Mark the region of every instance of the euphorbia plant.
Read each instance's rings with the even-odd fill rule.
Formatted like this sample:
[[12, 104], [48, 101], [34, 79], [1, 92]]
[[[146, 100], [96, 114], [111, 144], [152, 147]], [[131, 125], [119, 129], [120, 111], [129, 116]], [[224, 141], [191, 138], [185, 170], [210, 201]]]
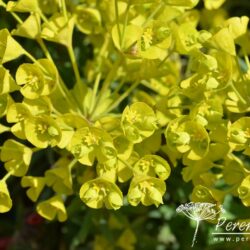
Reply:
[[[27, 189], [27, 195], [33, 202], [37, 202], [37, 212], [46, 219], [64, 221], [68, 218], [65, 202], [69, 196], [78, 196], [90, 208], [118, 209], [124, 205], [136, 206], [141, 203], [146, 206], [162, 204], [168, 178], [172, 169], [171, 179], [175, 174], [174, 167], [181, 163], [185, 166], [182, 172], [184, 182], [192, 181], [195, 186], [191, 197], [193, 201], [222, 203], [226, 194], [230, 193], [240, 198], [246, 207], [250, 204], [249, 170], [242, 162], [242, 158], [249, 156], [250, 121], [247, 116], [250, 102], [249, 48], [248, 17], [224, 18], [218, 26], [212, 22], [205, 22], [197, 9], [198, 0], [104, 0], [98, 1], [32, 0], [0, 1], [0, 6], [18, 22], [14, 30], [0, 29], [0, 113], [1, 117], [0, 132], [13, 134], [1, 147], [1, 160], [7, 174], [0, 180], [0, 212], [8, 212], [13, 205], [7, 186], [8, 178], [21, 177], [21, 185]], [[65, 48], [74, 74], [69, 77], [73, 87], [66, 85], [54, 56], [47, 47], [48, 41]], [[55, 151], [58, 160], [48, 167], [42, 176], [31, 176], [29, 167], [33, 156], [43, 149]], [[84, 35], [82, 45], [91, 47], [92, 55], [82, 67], [73, 42], [73, 34], [76, 29]], [[17, 41], [16, 36], [34, 40], [43, 53], [43, 58], [36, 58]], [[218, 9], [225, 1], [203, 0], [207, 11]], [[53, 189], [53, 195], [45, 201], [41, 195], [45, 187]], [[9, 62], [16, 60], [21, 64], [14, 69], [8, 70]], [[78, 55], [84, 53], [84, 49], [78, 48]], [[239, 169], [233, 166], [238, 163]], [[231, 178], [237, 174], [237, 179]]]

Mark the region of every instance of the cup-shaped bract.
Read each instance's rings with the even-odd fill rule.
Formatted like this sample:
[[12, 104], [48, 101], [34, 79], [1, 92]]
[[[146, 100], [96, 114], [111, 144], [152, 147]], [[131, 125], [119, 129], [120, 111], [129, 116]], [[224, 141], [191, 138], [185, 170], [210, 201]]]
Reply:
[[14, 12], [37, 12], [39, 11], [39, 7], [38, 2], [37, 0], [20, 0], [16, 1], [8, 1], [6, 8], [7, 11]]
[[211, 10], [220, 8], [224, 3], [226, 0], [204, 0], [204, 4], [206, 9]]
[[63, 148], [67, 147], [69, 144], [75, 132], [76, 131], [81, 128], [83, 127], [87, 127], [88, 125], [88, 123], [86, 119], [81, 116], [77, 114], [74, 114], [68, 113], [60, 116], [58, 116], [56, 120], [60, 128], [62, 133], [62, 137], [60, 142], [58, 145], [58, 147]]
[[3, 64], [7, 62], [15, 59], [24, 54], [25, 54], [25, 52], [23, 48], [19, 44], [11, 35], [7, 29], [3, 29], [1, 30], [0, 31], [1, 42], [0, 45], [0, 64]]
[[138, 102], [126, 107], [122, 113], [121, 124], [124, 134], [130, 141], [134, 143], [138, 143], [142, 141], [146, 138], [151, 136], [155, 131], [157, 128], [157, 119], [155, 113], [151, 107], [146, 104], [142, 102]]
[[22, 103], [12, 103], [14, 104], [10, 105], [7, 111], [6, 117], [8, 123], [15, 123], [11, 128], [11, 132], [17, 137], [21, 139], [25, 139], [24, 125], [24, 121], [30, 117], [31, 115], [31, 113], [27, 107]]
[[155, 59], [159, 59], [163, 60], [167, 55], [167, 51], [171, 45], [172, 43], [171, 29], [163, 22], [157, 21], [151, 21], [143, 30], [141, 35], [134, 46], [130, 48], [130, 54], [134, 56], [152, 60]]
[[115, 137], [113, 142], [115, 147], [117, 151], [117, 155], [124, 160], [125, 160], [129, 159], [133, 151], [133, 143], [127, 139], [124, 135], [117, 135], [119, 136]]
[[31, 39], [35, 39], [39, 37], [41, 31], [40, 22], [40, 16], [36, 13], [32, 13], [21, 25], [20, 23], [17, 27], [17, 29], [15, 29], [11, 32], [13, 36], [14, 35], [19, 36]]
[[9, 173], [11, 171], [12, 175], [17, 176], [24, 176], [28, 170], [31, 161], [32, 153], [32, 149], [31, 149], [20, 143], [15, 141], [15, 140], [10, 139], [5, 141], [2, 147], [1, 154], [1, 161], [5, 162], [4, 166]]
[[3, 94], [1, 95], [0, 96], [0, 117], [3, 117], [6, 113], [9, 106], [10, 106], [11, 98], [9, 94]]
[[135, 176], [131, 182], [130, 185], [127, 198], [128, 198], [128, 202], [133, 206], [137, 206], [140, 202], [144, 205], [146, 206], [153, 205], [153, 204], [157, 207], [161, 204], [163, 204], [163, 200], [162, 197], [164, 194], [166, 190], [166, 186], [164, 181], [157, 178], [148, 176], [141, 175], [139, 176]]
[[22, 187], [27, 188], [29, 189], [26, 192], [27, 196], [34, 202], [36, 202], [44, 187], [46, 183], [44, 177], [27, 176], [23, 176], [21, 182]]
[[180, 24], [182, 25], [176, 25], [178, 24], [173, 25], [173, 34], [175, 41], [175, 49], [178, 53], [186, 55], [191, 53], [194, 50], [200, 49], [202, 46], [198, 38], [199, 38], [199, 33], [195, 27], [191, 24], [187, 22], [185, 23]]
[[9, 72], [10, 71], [6, 69], [2, 66], [0, 66], [0, 95], [12, 92], [18, 90], [19, 87], [17, 85], [12, 77]]
[[248, 29], [249, 17], [245, 16], [241, 16], [243, 17], [234, 17], [230, 18], [225, 22], [225, 26], [228, 26], [229, 30], [233, 37], [236, 42], [239, 42], [242, 37], [243, 36], [247, 34]]
[[70, 160], [67, 158], [60, 158], [54, 165], [52, 169], [47, 170], [45, 173], [46, 184], [49, 186], [52, 186], [53, 190], [57, 193], [60, 194], [68, 194], [68, 195], [72, 194], [73, 190], [72, 189], [72, 182], [71, 169], [69, 168], [70, 164]]
[[238, 191], [239, 197], [244, 205], [248, 207], [250, 206], [250, 175], [248, 175], [248, 176], [244, 178], [244, 179], [238, 188]]
[[91, 8], [87, 8], [84, 6], [77, 6], [76, 10], [75, 8], [76, 21], [76, 25], [78, 29], [82, 32], [86, 34], [96, 34], [100, 33], [101, 29], [101, 17], [100, 13], [97, 9]]
[[198, 185], [194, 187], [191, 197], [191, 200], [194, 202], [203, 202], [216, 203], [221, 202], [224, 197], [225, 193], [225, 192], [215, 189], [206, 187], [202, 185]]
[[57, 218], [60, 222], [66, 221], [67, 219], [67, 214], [66, 209], [63, 202], [62, 198], [58, 195], [55, 196], [47, 200], [40, 202], [37, 206], [37, 210], [38, 214], [48, 220], [53, 220]]
[[42, 71], [38, 65], [30, 64], [31, 63], [26, 63], [21, 65], [20, 65], [16, 73], [16, 80], [17, 84], [21, 86], [21, 90], [20, 91], [24, 97], [31, 99], [35, 99], [42, 95], [42, 94], [44, 87], [44, 80], [45, 82], [44, 76]]
[[230, 126], [228, 131], [228, 135], [230, 146], [233, 149], [237, 151], [246, 150], [250, 149], [249, 148], [250, 136], [250, 117], [241, 117], [241, 118], [237, 120]]
[[228, 157], [227, 157], [225, 161], [225, 167], [223, 170], [223, 175], [224, 179], [227, 184], [235, 187], [236, 190], [240, 185], [248, 173], [247, 169], [244, 166], [244, 162], [237, 157], [233, 155]]
[[158, 176], [160, 179], [165, 180], [170, 176], [171, 169], [167, 161], [161, 157], [157, 155], [145, 155], [134, 165], [133, 170], [135, 175], [144, 175], [151, 176], [153, 177]]
[[46, 96], [51, 94], [56, 88], [59, 81], [59, 75], [56, 67], [53, 62], [52, 62], [48, 59], [40, 59], [36, 61], [35, 65], [36, 65], [41, 68], [44, 78], [44, 87], [42, 93], [42, 95]]
[[0, 213], [3, 213], [7, 212], [11, 209], [12, 205], [12, 200], [11, 200], [7, 185], [6, 184], [4, 181], [0, 180]]
[[67, 20], [64, 15], [59, 14], [57, 13], [50, 18], [48, 22], [43, 24], [42, 26], [42, 30], [41, 37], [49, 41], [61, 44], [67, 47], [71, 46], [72, 40], [73, 29], [74, 29], [75, 18], [74, 16]]
[[96, 209], [101, 208], [104, 206], [108, 209], [113, 209], [115, 210], [120, 208], [123, 204], [123, 197], [122, 193], [116, 184], [106, 179], [102, 178], [98, 178], [87, 182], [83, 184], [80, 190], [80, 197], [85, 204], [90, 207]]
[[225, 103], [226, 106], [229, 111], [235, 113], [242, 113], [249, 112], [250, 110], [250, 102], [249, 98], [250, 92], [250, 81], [249, 76], [247, 79], [241, 80], [240, 80], [233, 82], [234, 88], [237, 92], [237, 93], [233, 90], [229, 91], [227, 95], [229, 95], [228, 96]]
[[133, 168], [130, 166], [133, 166], [139, 159], [139, 155], [134, 151], [133, 151], [130, 156], [129, 158], [124, 161], [120, 160], [122, 159], [120, 158], [117, 163], [117, 175], [118, 181], [122, 183], [127, 181], [131, 178], [133, 177]]
[[104, 130], [94, 127], [86, 126], [77, 130], [74, 134], [68, 147], [70, 152], [78, 159], [80, 163], [88, 165], [92, 165], [95, 158], [97, 158], [100, 163], [108, 165], [111, 167], [115, 165], [116, 161], [116, 150], [113, 144], [112, 139], [108, 133]]
[[174, 120], [169, 123], [165, 134], [167, 141], [168, 146], [173, 150], [181, 153], [185, 153], [186, 157], [191, 160], [199, 160], [203, 158], [207, 154], [209, 146], [210, 140], [207, 132], [205, 128], [197, 122], [190, 120], [186, 119], [186, 117], [181, 117], [183, 118], [178, 118]]
[[58, 125], [54, 119], [49, 116], [44, 115], [40, 115], [42, 116], [30, 117], [24, 122], [25, 135], [28, 141], [38, 148], [46, 148], [49, 146], [53, 147], [57, 145], [60, 142], [61, 138], [61, 131]]
[[216, 49], [219, 51], [223, 51], [232, 56], [234, 56], [236, 55], [236, 51], [235, 47], [234, 38], [232, 34], [229, 30], [229, 28], [222, 28], [213, 35], [206, 43], [208, 47]]

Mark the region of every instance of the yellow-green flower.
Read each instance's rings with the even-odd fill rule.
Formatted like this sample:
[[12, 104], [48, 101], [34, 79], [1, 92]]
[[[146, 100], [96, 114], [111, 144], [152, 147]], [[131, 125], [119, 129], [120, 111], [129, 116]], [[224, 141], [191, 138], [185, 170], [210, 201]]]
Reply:
[[0, 30], [1, 43], [0, 44], [0, 64], [3, 64], [7, 62], [15, 59], [24, 54], [26, 54], [25, 53], [24, 49], [20, 46], [18, 42], [14, 40], [7, 29], [4, 29]]
[[87, 34], [96, 34], [100, 33], [101, 29], [101, 17], [100, 13], [97, 9], [91, 8], [87, 8], [84, 6], [77, 6], [76, 11], [75, 9], [76, 20], [76, 24], [79, 30], [84, 33]]
[[46, 183], [45, 180], [45, 178], [41, 177], [28, 176], [24, 176], [22, 179], [21, 183], [22, 187], [29, 188], [26, 192], [27, 196], [34, 202], [36, 202]]
[[7, 111], [6, 120], [7, 118], [8, 123], [15, 123], [11, 128], [11, 132], [17, 137], [21, 139], [25, 139], [24, 125], [24, 121], [30, 117], [31, 115], [31, 113], [28, 108], [24, 104], [20, 103], [12, 103], [14, 104], [10, 105]]
[[25, 175], [28, 170], [31, 161], [32, 153], [32, 149], [29, 148], [20, 143], [15, 141], [11, 139], [5, 141], [2, 147], [1, 154], [1, 161], [5, 162], [4, 167], [5, 167], [7, 171], [11, 171], [13, 175], [17, 176], [21, 176]]
[[11, 99], [10, 95], [6, 94], [2, 94], [1, 96], [0, 94], [0, 117], [4, 116], [6, 113], [7, 109], [10, 104]]
[[231, 148], [232, 148], [237, 151], [246, 150], [246, 152], [249, 151], [250, 133], [250, 118], [248, 117], [241, 117], [241, 118], [235, 121], [229, 128], [228, 135], [229, 141]]
[[37, 13], [33, 13], [21, 24], [18, 25], [17, 28], [12, 31], [12, 35], [20, 36], [23, 37], [31, 39], [35, 39], [39, 37], [41, 31], [40, 22], [40, 17]]
[[11, 200], [7, 186], [5, 182], [0, 180], [0, 213], [4, 213], [9, 211], [11, 209], [12, 205], [12, 200]]
[[39, 8], [38, 1], [30, 0], [19, 0], [17, 1], [8, 1], [6, 10], [12, 12], [38, 12], [39, 10]]
[[242, 182], [238, 189], [239, 198], [241, 199], [243, 204], [248, 207], [250, 206], [250, 175], [248, 175]]
[[16, 73], [16, 81], [18, 85], [22, 86], [20, 91], [24, 97], [25, 96], [27, 98], [34, 99], [38, 98], [42, 93], [44, 86], [44, 78], [42, 70], [36, 65], [28, 63], [24, 64], [22, 64], [18, 69]]
[[28, 141], [32, 143], [35, 146], [39, 148], [45, 148], [49, 146], [55, 147], [60, 141], [61, 139], [61, 131], [54, 119], [49, 116], [42, 115], [44, 116], [31, 117], [26, 120], [24, 125], [25, 129], [25, 135]]
[[165, 133], [166, 138], [168, 146], [173, 150], [185, 154], [188, 159], [193, 160], [199, 160], [203, 158], [207, 154], [209, 146], [210, 140], [208, 134], [206, 130], [203, 126], [196, 122], [190, 120], [185, 117], [181, 118], [178, 118], [170, 122]]
[[108, 209], [113, 209], [115, 210], [120, 208], [123, 204], [123, 197], [122, 193], [116, 184], [107, 180], [107, 179], [102, 178], [98, 178], [87, 182], [83, 184], [80, 190], [80, 197], [85, 204], [90, 207], [96, 209], [101, 208], [104, 206]]
[[75, 17], [73, 16], [69, 18], [69, 22], [64, 15], [57, 13], [56, 13], [47, 22], [42, 25], [42, 29], [41, 36], [46, 40], [61, 44], [67, 47], [71, 46], [72, 42], [72, 37], [75, 21]]
[[140, 175], [142, 176], [138, 176], [134, 177], [130, 184], [130, 185], [127, 198], [128, 198], [128, 202], [133, 206], [137, 206], [141, 201], [143, 205], [148, 206], [153, 204], [158, 207], [161, 204], [163, 204], [162, 196], [163, 196], [166, 190], [166, 186], [164, 181], [153, 177]]
[[59, 196], [54, 196], [54, 197], [39, 203], [37, 206], [37, 210], [38, 214], [48, 220], [53, 220], [57, 218], [60, 222], [66, 221], [67, 219], [67, 214], [66, 209], [63, 202], [62, 198]]
[[2, 66], [0, 66], [0, 95], [12, 92], [19, 89], [18, 88], [18, 87], [11, 75], [9, 71]]
[[79, 129], [75, 132], [73, 136], [69, 145], [69, 149], [78, 160], [83, 164], [92, 165], [95, 158], [97, 158], [100, 163], [108, 165], [112, 167], [116, 162], [116, 150], [113, 145], [112, 139], [109, 134], [105, 131], [99, 128], [86, 126]]
[[145, 175], [154, 177], [157, 175], [160, 179], [165, 180], [169, 177], [171, 170], [170, 166], [169, 166], [168, 162], [161, 157], [156, 155], [145, 155], [137, 162], [136, 163], [133, 168], [135, 176], [136, 175]]
[[209, 10], [216, 9], [220, 8], [224, 3], [226, 0], [204, 0], [205, 8]]
[[153, 109], [146, 104], [142, 102], [138, 102], [126, 107], [123, 112], [121, 122], [121, 126], [123, 130], [124, 134], [128, 139], [134, 143], [138, 143], [145, 139], [153, 134], [157, 127], [157, 119], [153, 110]]
[[54, 165], [52, 169], [46, 171], [45, 174], [46, 183], [48, 186], [52, 186], [54, 191], [59, 194], [59, 193], [66, 194], [72, 194], [72, 182], [71, 169], [69, 168], [70, 162], [70, 160], [66, 158], [60, 158]]

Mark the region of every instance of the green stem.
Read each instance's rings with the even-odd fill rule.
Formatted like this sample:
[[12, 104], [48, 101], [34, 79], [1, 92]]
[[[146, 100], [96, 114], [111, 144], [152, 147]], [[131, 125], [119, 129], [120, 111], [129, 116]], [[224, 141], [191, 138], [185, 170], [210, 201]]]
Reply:
[[[74, 73], [76, 78], [77, 84], [79, 84], [80, 86], [81, 82], [81, 79], [80, 74], [77, 63], [74, 52], [72, 46], [68, 46], [70, 47], [67, 47], [68, 53], [70, 58]], [[81, 86], [80, 87], [81, 89]]]
[[133, 167], [127, 162], [122, 159], [119, 157], [118, 156], [118, 160], [121, 162], [133, 171], [134, 171]]
[[231, 80], [230, 85], [234, 91], [237, 95], [241, 102], [246, 105], [247, 103], [245, 100], [235, 87], [233, 81], [232, 82]]
[[118, 59], [113, 66], [111, 70], [105, 80], [102, 86], [101, 93], [102, 94], [107, 90], [111, 83], [114, 79], [117, 74], [118, 68], [119, 68], [121, 63], [121, 59]]
[[42, 148], [32, 148], [33, 153], [43, 150]]
[[45, 23], [49, 26], [52, 31], [54, 31], [54, 28], [51, 24], [51, 22], [50, 24], [47, 18], [42, 12], [43, 11], [39, 11], [38, 13], [43, 21]]
[[70, 170], [75, 166], [78, 161], [77, 159], [73, 159], [69, 165], [70, 166], [68, 166]]
[[131, 0], [128, 0], [128, 4], [125, 12], [125, 16], [123, 29], [121, 39], [121, 48], [123, 48], [124, 43], [124, 39], [126, 27], [128, 23], [128, 19], [129, 11], [131, 3]]
[[1, 181], [6, 182], [9, 177], [13, 174], [13, 171], [9, 171], [2, 179]]
[[52, 57], [45, 44], [41, 37], [39, 37], [36, 39], [39, 45], [47, 58], [55, 65], [55, 64]]
[[123, 86], [125, 82], [125, 78], [123, 78], [119, 84], [115, 89], [115, 90], [112, 94], [112, 96], [115, 96], [117, 93], [118, 95], [118, 93], [121, 89]]
[[119, 11], [118, 4], [118, 0], [115, 0], [115, 14], [117, 27], [118, 31], [119, 39], [119, 44], [121, 47], [122, 36], [120, 27], [119, 22]]
[[127, 96], [128, 98], [128, 96], [140, 83], [139, 79], [138, 81], [137, 81], [128, 88], [128, 90], [121, 95], [107, 110], [106, 113], [110, 112], [111, 111], [117, 107]]
[[61, 0], [62, 11], [64, 15], [64, 16], [68, 23], [68, 18], [66, 4], [65, 0]]
[[[19, 24], [23, 24], [23, 21], [17, 14], [13, 12], [9, 12]], [[2, 1], [2, 5], [6, 10], [6, 6], [8, 6], [3, 2]]]
[[96, 102], [97, 94], [100, 82], [101, 77], [101, 73], [98, 73], [96, 77], [96, 79], [94, 85], [92, 96], [91, 104], [90, 109], [90, 114], [91, 114], [96, 104]]
[[162, 1], [161, 3], [156, 5], [156, 7], [147, 19], [143, 24], [142, 26], [143, 28], [147, 26], [147, 25], [155, 16], [162, 8], [164, 5], [164, 4]]

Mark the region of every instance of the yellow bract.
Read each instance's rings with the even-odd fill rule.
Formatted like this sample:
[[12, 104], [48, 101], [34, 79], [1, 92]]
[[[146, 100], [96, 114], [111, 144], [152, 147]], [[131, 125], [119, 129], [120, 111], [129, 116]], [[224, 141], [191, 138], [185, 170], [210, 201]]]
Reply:
[[4, 213], [9, 211], [11, 209], [12, 205], [12, 201], [10, 197], [8, 189], [6, 183], [4, 181], [0, 181], [0, 213]]
[[93, 8], [87, 8], [83, 6], [78, 6], [75, 11], [76, 19], [76, 24], [79, 30], [84, 33], [87, 34], [96, 34], [100, 33], [101, 29], [101, 16], [98, 10]]
[[104, 206], [108, 209], [119, 209], [123, 204], [123, 197], [122, 193], [118, 187], [113, 183], [103, 178], [97, 178], [99, 179], [89, 181], [82, 185], [81, 189], [80, 190], [80, 197], [86, 205], [90, 207], [95, 209], [100, 208]]
[[12, 35], [15, 35], [24, 37], [32, 39], [35, 39], [39, 37], [40, 35], [41, 30], [40, 25], [40, 17], [37, 13], [33, 13], [35, 14], [32, 14], [21, 24], [15, 29], [12, 31]]
[[49, 146], [49, 145], [53, 147], [57, 145], [60, 142], [61, 138], [61, 131], [59, 127], [55, 121], [51, 117], [42, 115], [44, 116], [32, 117], [31, 117], [26, 120], [25, 119], [24, 127], [25, 135], [28, 141], [29, 141], [35, 146], [39, 148], [45, 148]]
[[138, 102], [126, 107], [123, 112], [121, 122], [121, 126], [123, 130], [124, 134], [130, 141], [134, 143], [138, 143], [145, 139], [153, 134], [157, 127], [157, 119], [153, 110], [153, 109], [146, 104], [141, 102]]
[[38, 12], [39, 10], [39, 8], [38, 1], [30, 0], [19, 0], [17, 1], [8, 1], [6, 10], [12, 12]]
[[214, 9], [218, 9], [219, 8], [223, 5], [226, 0], [204, 0], [205, 7], [210, 10]]
[[8, 30], [7, 29], [4, 29], [0, 30], [0, 35], [1, 39], [0, 46], [0, 64], [3, 64], [7, 62], [15, 59], [24, 54], [25, 54], [25, 52], [23, 48], [12, 38]]
[[25, 176], [22, 179], [21, 183], [22, 187], [29, 188], [26, 193], [29, 198], [34, 202], [37, 201], [38, 198], [44, 187], [46, 182], [45, 183], [45, 178], [41, 177]]
[[28, 170], [31, 160], [32, 154], [32, 150], [24, 145], [13, 140], [10, 139], [4, 142], [1, 152], [1, 161], [5, 162], [4, 166], [9, 173], [11, 171], [12, 175], [19, 176], [24, 176]]
[[166, 186], [163, 180], [158, 179], [153, 177], [145, 176], [141, 175], [143, 176], [135, 176], [131, 182], [130, 187], [128, 193], [128, 199], [129, 203], [133, 206], [137, 206], [141, 201], [143, 205], [148, 206], [153, 204], [158, 207], [161, 204], [163, 204], [162, 196], [163, 196], [166, 190]]
[[67, 220], [67, 214], [62, 198], [59, 196], [55, 196], [51, 198], [42, 202], [37, 205], [37, 210], [38, 214], [48, 220], [53, 220], [56, 218], [61, 222]]

